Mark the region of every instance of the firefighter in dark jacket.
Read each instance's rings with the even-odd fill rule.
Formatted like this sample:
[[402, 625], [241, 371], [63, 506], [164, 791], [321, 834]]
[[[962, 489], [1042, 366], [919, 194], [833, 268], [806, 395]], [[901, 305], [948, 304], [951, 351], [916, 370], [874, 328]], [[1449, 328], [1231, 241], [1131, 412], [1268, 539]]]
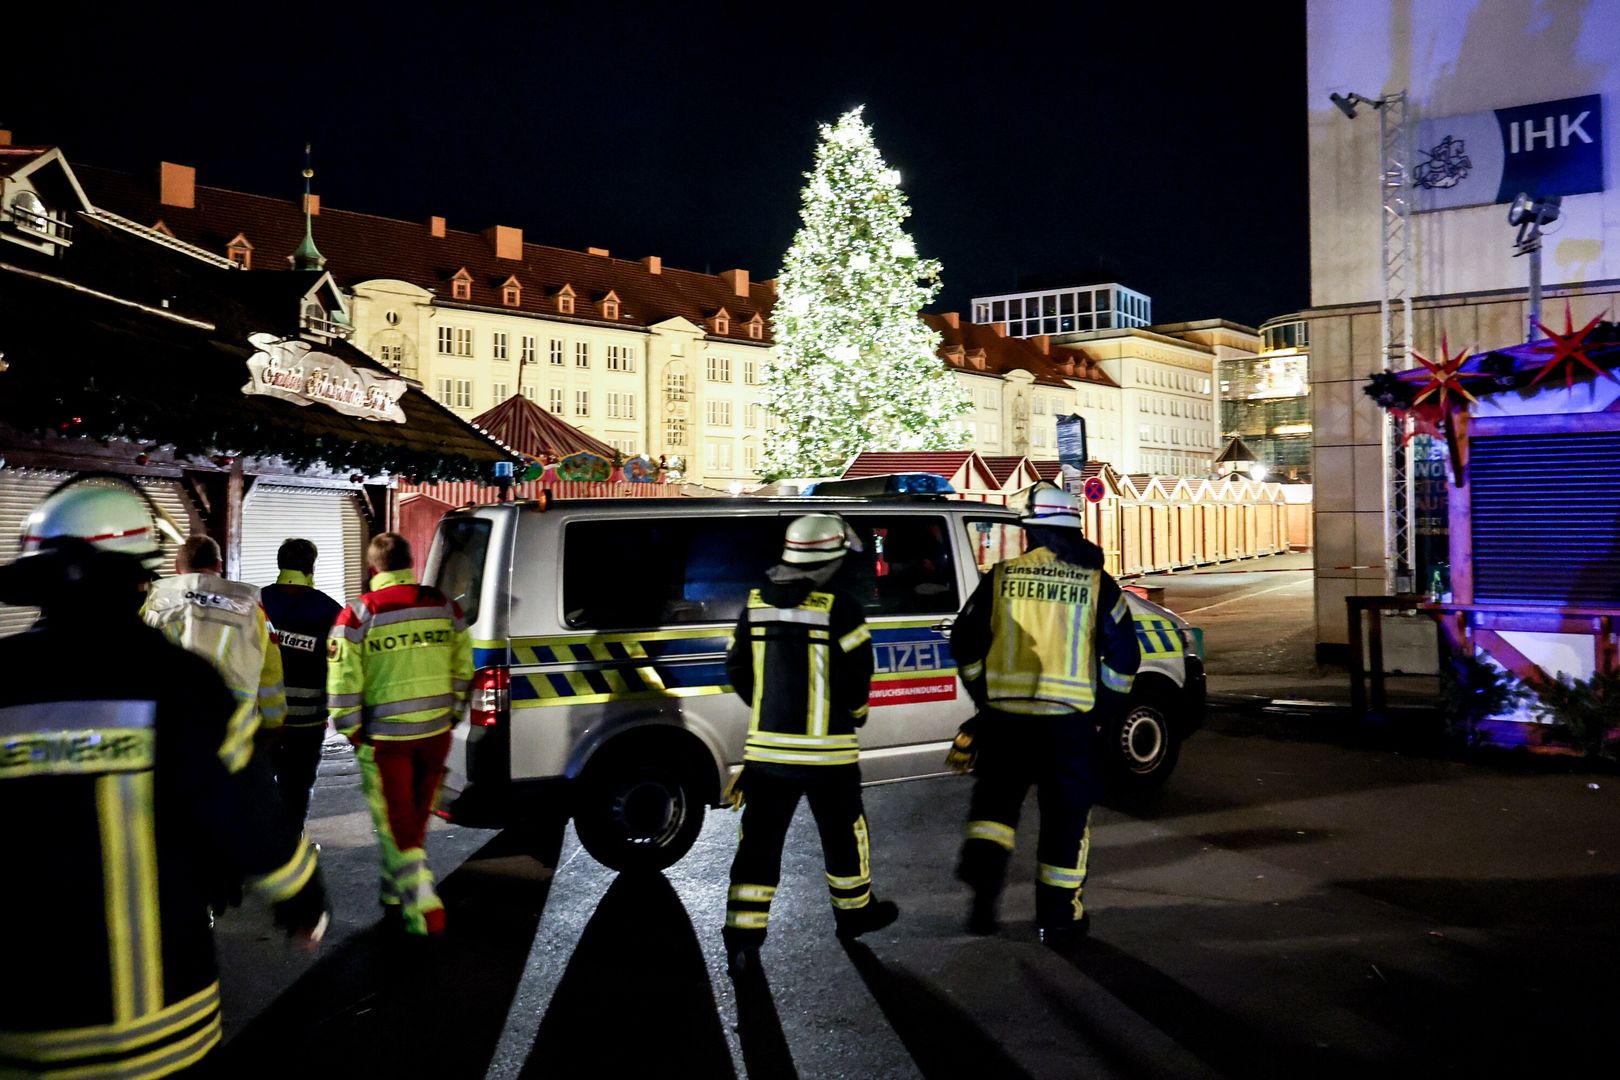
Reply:
[[801, 796], [806, 796], [820, 833], [837, 935], [844, 940], [891, 924], [899, 913], [894, 902], [875, 900], [871, 890], [869, 836], [861, 798], [856, 729], [865, 723], [873, 664], [871, 639], [859, 602], [829, 586], [849, 549], [860, 549], [852, 531], [835, 515], [814, 514], [795, 519], [787, 530], [782, 562], [770, 571], [767, 583], [751, 592], [726, 657], [729, 682], [753, 711], [741, 774], [732, 789], [743, 807], [738, 850], [731, 869], [724, 937], [730, 973], [736, 977], [757, 969], [757, 952], [766, 935], [771, 903], [778, 885], [785, 834]]
[[269, 755], [288, 818], [299, 830], [303, 828], [318, 768], [327, 725], [326, 692], [328, 635], [343, 606], [314, 586], [315, 544], [304, 538], [288, 538], [278, 550], [278, 579], [260, 591], [261, 604], [271, 625], [271, 637], [281, 652], [287, 707], [285, 720], [269, 747]]
[[1116, 581], [1102, 569], [1102, 551], [1083, 537], [1078, 505], [1069, 493], [1045, 486], [1035, 489], [1023, 516], [1029, 551], [992, 567], [960, 613], [950, 643], [964, 683], [980, 711], [959, 733], [947, 758], [949, 768], [977, 775], [957, 876], [975, 890], [968, 928], [974, 934], [991, 934], [1021, 806], [1032, 782], [1037, 787], [1040, 825], [1037, 847], [1036, 919], [1043, 942], [1062, 949], [1084, 935], [1090, 925], [1082, 901], [1090, 844], [1089, 819], [1097, 784], [1095, 742], [1099, 725], [1124, 703], [1141, 660], [1130, 609]]
[[79, 480], [57, 490], [27, 520], [19, 560], [0, 569], [0, 601], [43, 609], [35, 628], [0, 642], [0, 818], [7, 822], [0, 925], [9, 928], [5, 978], [0, 980], [0, 1075], [162, 1077], [196, 1066], [221, 1040], [220, 993], [210, 926], [210, 895], [223, 872], [233, 873], [273, 904], [276, 921], [312, 948], [327, 924], [326, 900], [313, 846], [285, 822], [263, 760], [234, 746], [253, 732], [232, 730], [241, 720], [235, 697], [209, 663], [168, 642], [139, 618], [143, 590], [159, 558], [152, 508], [131, 485]]

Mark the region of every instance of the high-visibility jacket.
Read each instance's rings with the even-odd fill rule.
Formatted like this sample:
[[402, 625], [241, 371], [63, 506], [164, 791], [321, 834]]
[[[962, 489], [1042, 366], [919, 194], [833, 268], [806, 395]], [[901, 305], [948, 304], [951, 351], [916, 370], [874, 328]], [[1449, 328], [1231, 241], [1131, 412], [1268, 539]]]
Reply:
[[1003, 712], [1050, 715], [1092, 710], [1099, 685], [1118, 694], [1129, 694], [1141, 658], [1130, 609], [1116, 581], [1100, 567], [1100, 552], [1088, 543], [1083, 550], [1098, 554], [1096, 566], [1065, 561], [1045, 546], [995, 565], [970, 598], [953, 627], [951, 645], [963, 681], [976, 701]]
[[280, 650], [284, 671], [287, 707], [285, 727], [323, 727], [326, 719], [327, 638], [343, 606], [314, 587], [311, 575], [283, 569], [274, 584], [260, 589], [260, 601], [270, 624], [270, 635]]
[[209, 573], [192, 573], [160, 580], [153, 585], [142, 613], [147, 623], [161, 631], [171, 642], [210, 661], [236, 696], [239, 708], [232, 725], [244, 760], [252, 751], [252, 737], [257, 728], [273, 729], [282, 725], [287, 711], [280, 650], [272, 640], [256, 588]]
[[[172, 645], [131, 612], [77, 612], [69, 623], [54, 616], [29, 632], [0, 641], [0, 822], [9, 823], [0, 856], [0, 927], [8, 928], [0, 990], [0, 1076], [157, 1078], [204, 1056], [220, 1039], [220, 994], [208, 908], [210, 883], [242, 873], [269, 902], [285, 901], [301, 891], [316, 873], [316, 851], [285, 819], [262, 754], [234, 768], [233, 697], [209, 663]], [[81, 662], [86, 640], [98, 643], [95, 664]]]
[[465, 710], [473, 671], [470, 639], [460, 606], [432, 587], [418, 585], [411, 569], [376, 574], [370, 581], [373, 589], [348, 605], [339, 615], [328, 640], [327, 704], [335, 729], [348, 736], [360, 731], [373, 740], [404, 740], [430, 737], [451, 728]]
[[787, 766], [853, 765], [859, 760], [856, 729], [866, 721], [873, 660], [871, 637], [858, 602], [842, 593], [815, 589], [806, 582], [772, 583], [751, 592], [727, 653], [727, 672], [733, 688], [751, 706], [752, 718], [744, 752], [744, 761]]

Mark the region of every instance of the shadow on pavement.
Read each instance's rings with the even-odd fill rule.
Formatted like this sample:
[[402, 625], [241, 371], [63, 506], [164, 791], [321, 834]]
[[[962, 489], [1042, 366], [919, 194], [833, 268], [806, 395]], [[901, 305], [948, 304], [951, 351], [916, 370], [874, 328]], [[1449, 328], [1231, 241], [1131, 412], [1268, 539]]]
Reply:
[[926, 1080], [963, 1077], [1029, 1080], [1029, 1075], [970, 1016], [930, 984], [902, 969], [886, 967], [868, 947], [858, 942], [844, 942], [844, 948], [882, 1013]]
[[521, 1075], [527, 1077], [678, 1075], [711, 1078], [736, 1076], [704, 957], [687, 911], [666, 879], [659, 873], [623, 873], [607, 891], [587, 925], [552, 996]]
[[734, 980], [739, 1035], [745, 1071], [750, 1080], [797, 1080], [798, 1073], [777, 1012], [766, 975], [756, 963], [749, 974]]
[[393, 938], [376, 926], [352, 936], [325, 956], [225, 1046], [219, 1054], [221, 1075], [481, 1076], [487, 1068], [520, 981], [546, 900], [563, 838], [562, 818], [533, 826], [509, 828], [486, 844], [439, 884], [448, 914], [448, 934], [441, 940]]
[[[1067, 959], [1083, 974], [1099, 984], [1126, 1006], [1222, 1074], [1234, 1077], [1304, 1077], [1349, 1076], [1361, 1066], [1317, 1050], [1282, 1042], [1259, 1031], [1240, 1018], [1216, 1006], [1166, 974], [1124, 950], [1089, 936], [1068, 952]], [[1287, 1009], [1286, 1002], [1278, 1002], [1279, 1009]]]

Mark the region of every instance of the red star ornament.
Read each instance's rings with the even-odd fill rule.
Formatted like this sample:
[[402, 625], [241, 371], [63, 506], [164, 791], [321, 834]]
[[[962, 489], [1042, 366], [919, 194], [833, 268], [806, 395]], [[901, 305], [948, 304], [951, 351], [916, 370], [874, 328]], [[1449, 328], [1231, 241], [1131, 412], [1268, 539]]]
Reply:
[[1414, 351], [1412, 357], [1429, 372], [1429, 378], [1422, 384], [1413, 400], [1413, 405], [1420, 405], [1432, 395], [1444, 414], [1461, 405], [1460, 397], [1477, 404], [1477, 398], [1464, 387], [1464, 381], [1483, 377], [1473, 373], [1464, 374], [1459, 370], [1470, 354], [1466, 348], [1453, 357], [1449, 352], [1448, 335], [1442, 334], [1442, 358], [1437, 362], [1431, 361]]
[[1578, 331], [1573, 326], [1570, 305], [1566, 302], [1566, 331], [1561, 335], [1538, 321], [1537, 325], [1547, 336], [1547, 341], [1534, 343], [1533, 350], [1551, 356], [1528, 385], [1534, 386], [1562, 365], [1567, 389], [1572, 387], [1577, 364], [1583, 365], [1595, 375], [1604, 375], [1620, 383], [1620, 377], [1596, 365], [1588, 355], [1586, 339], [1602, 319], [1602, 315], [1596, 316]]

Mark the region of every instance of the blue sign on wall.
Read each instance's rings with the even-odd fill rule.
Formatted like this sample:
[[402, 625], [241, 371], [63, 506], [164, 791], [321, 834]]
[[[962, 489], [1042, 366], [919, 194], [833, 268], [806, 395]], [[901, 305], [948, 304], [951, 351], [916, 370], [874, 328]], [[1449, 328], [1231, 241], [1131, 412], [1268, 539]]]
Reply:
[[1078, 414], [1056, 417], [1057, 443], [1060, 463], [1078, 468], [1084, 465], [1088, 453], [1085, 419]]
[[1603, 115], [1600, 95], [1587, 96], [1425, 120], [1418, 124], [1412, 171], [1415, 210], [1428, 211], [1510, 202], [1521, 192], [1539, 196], [1576, 194], [1603, 191]]

